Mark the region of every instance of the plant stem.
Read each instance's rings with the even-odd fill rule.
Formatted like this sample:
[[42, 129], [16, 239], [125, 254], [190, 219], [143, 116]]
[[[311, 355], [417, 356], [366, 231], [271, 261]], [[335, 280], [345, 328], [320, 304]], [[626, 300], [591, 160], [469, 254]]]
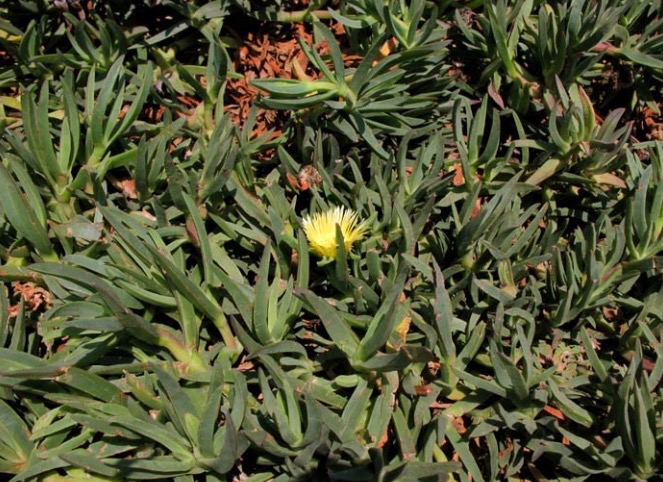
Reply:
[[186, 345], [180, 340], [164, 329], [159, 329], [159, 333], [158, 344], [168, 350], [175, 358], [179, 362], [185, 365], [187, 373], [202, 373], [207, 372], [208, 368], [200, 357], [195, 347]]
[[277, 22], [288, 22], [292, 23], [299, 22], [303, 22], [308, 20], [312, 17], [318, 20], [324, 20], [333, 18], [330, 12], [323, 10], [313, 10], [313, 11], [306, 9], [306, 10], [287, 12], [279, 12], [277, 15]]
[[88, 159], [85, 167], [94, 167], [100, 163], [106, 151], [106, 147], [101, 145], [96, 145], [93, 150]]
[[240, 347], [239, 347], [232, 331], [231, 330], [224, 313], [222, 311], [216, 318], [212, 320], [214, 325], [220, 333], [224, 342], [229, 349], [233, 351], [239, 351]]

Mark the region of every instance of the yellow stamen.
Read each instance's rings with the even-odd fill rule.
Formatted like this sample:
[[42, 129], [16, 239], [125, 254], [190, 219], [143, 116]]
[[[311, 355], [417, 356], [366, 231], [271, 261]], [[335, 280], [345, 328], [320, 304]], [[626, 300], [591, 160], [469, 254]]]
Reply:
[[350, 250], [354, 242], [359, 240], [363, 237], [366, 227], [364, 224], [358, 224], [358, 216], [354, 211], [341, 207], [336, 207], [325, 212], [307, 216], [303, 221], [303, 228], [312, 251], [322, 257], [335, 258], [337, 246], [336, 241], [336, 225], [339, 226], [342, 233], [346, 252]]

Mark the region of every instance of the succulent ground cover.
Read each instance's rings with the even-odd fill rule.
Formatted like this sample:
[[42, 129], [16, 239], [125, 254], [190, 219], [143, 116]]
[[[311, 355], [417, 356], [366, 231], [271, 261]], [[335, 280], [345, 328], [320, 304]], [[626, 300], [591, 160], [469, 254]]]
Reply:
[[0, 429], [0, 474], [12, 481], [142, 480], [205, 481], [333, 480], [344, 481], [637, 480], [659, 479], [663, 465], [663, 116], [663, 22], [661, 0], [328, 1], [168, 0], [0, 0]]

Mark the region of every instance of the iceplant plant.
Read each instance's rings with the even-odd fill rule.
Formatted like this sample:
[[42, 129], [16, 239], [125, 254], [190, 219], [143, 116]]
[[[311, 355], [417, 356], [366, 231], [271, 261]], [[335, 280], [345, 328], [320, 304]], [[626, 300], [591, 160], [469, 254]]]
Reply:
[[336, 227], [338, 225], [342, 234], [344, 243], [345, 251], [349, 252], [353, 244], [362, 238], [366, 230], [366, 225], [363, 223], [359, 223], [358, 216], [353, 210], [343, 207], [335, 207], [323, 212], [306, 216], [303, 220], [303, 228], [309, 244], [310, 250], [322, 258], [336, 258], [337, 250]]

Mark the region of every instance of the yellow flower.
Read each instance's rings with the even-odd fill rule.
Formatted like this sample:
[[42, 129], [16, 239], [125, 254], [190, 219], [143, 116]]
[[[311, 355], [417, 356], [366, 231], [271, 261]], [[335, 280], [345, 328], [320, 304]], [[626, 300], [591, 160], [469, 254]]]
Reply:
[[358, 224], [358, 216], [354, 211], [341, 207], [336, 207], [325, 212], [307, 216], [303, 221], [303, 228], [312, 251], [321, 257], [336, 258], [336, 225], [339, 225], [343, 237], [345, 250], [349, 252], [354, 242], [362, 238], [366, 229], [365, 224]]

